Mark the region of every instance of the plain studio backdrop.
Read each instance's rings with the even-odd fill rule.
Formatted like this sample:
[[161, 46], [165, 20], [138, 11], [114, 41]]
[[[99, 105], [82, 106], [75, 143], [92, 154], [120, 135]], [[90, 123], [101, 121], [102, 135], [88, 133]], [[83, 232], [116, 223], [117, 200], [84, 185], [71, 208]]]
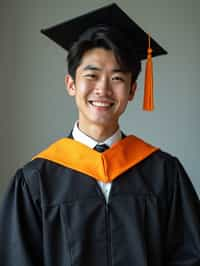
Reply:
[[[67, 96], [64, 85], [64, 77], [67, 70], [65, 59], [67, 53], [41, 34], [39, 29], [67, 20], [76, 16], [111, 3], [111, 1], [86, 0], [82, 1], [76, 0], [71, 1], [65, 0], [54, 1], [50, 0], [20, 0], [16, 1], [6, 0], [0, 0], [0, 150], [0, 196], [17, 168], [21, 167], [37, 153], [57, 139], [67, 135], [77, 117], [75, 106], [72, 98]], [[115, 2], [146, 31], [151, 33], [153, 37], [168, 51], [168, 55], [155, 58], [154, 63], [154, 81], [156, 108], [152, 113], [143, 112], [141, 106], [143, 95], [144, 66], [138, 82], [138, 89], [134, 101], [129, 106], [125, 114], [121, 119], [121, 125], [125, 133], [137, 135], [149, 142], [178, 157], [181, 161], [189, 175], [197, 191], [200, 195], [199, 163], [200, 157], [200, 124], [199, 120], [200, 108], [200, 90], [199, 86], [200, 80], [200, 57], [199, 53], [200, 41], [200, 0], [122, 0]]]

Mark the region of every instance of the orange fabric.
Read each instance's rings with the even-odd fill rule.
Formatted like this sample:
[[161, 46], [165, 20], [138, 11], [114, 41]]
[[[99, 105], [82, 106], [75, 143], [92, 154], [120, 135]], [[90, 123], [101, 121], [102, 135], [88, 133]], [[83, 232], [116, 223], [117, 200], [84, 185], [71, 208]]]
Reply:
[[109, 182], [113, 180], [133, 166], [140, 162], [151, 154], [158, 149], [144, 142], [138, 138], [132, 135], [128, 136], [115, 144], [110, 148], [104, 152], [100, 153], [72, 139], [68, 138], [64, 138], [59, 140], [43, 151], [34, 157], [33, 159], [40, 158], [46, 159], [78, 171], [85, 174], [90, 176], [98, 180], [105, 182]]
[[147, 59], [146, 66], [145, 81], [144, 94], [143, 109], [146, 111], [153, 111], [154, 107], [153, 89], [153, 68], [152, 55], [152, 51], [150, 43], [150, 35], [149, 38], [149, 46], [147, 52]]

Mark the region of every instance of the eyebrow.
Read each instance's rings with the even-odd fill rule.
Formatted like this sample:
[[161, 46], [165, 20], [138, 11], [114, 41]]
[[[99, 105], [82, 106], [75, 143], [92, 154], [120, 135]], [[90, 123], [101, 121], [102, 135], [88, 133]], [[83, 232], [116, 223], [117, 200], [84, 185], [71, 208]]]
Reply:
[[[87, 70], [99, 71], [103, 70], [99, 67], [92, 65], [88, 65], [84, 67], [83, 69], [84, 71]], [[127, 73], [127, 71], [126, 71], [121, 68], [116, 68], [111, 71], [114, 73]]]
[[88, 65], [84, 67], [83, 70], [90, 70], [99, 71], [102, 69], [93, 65]]

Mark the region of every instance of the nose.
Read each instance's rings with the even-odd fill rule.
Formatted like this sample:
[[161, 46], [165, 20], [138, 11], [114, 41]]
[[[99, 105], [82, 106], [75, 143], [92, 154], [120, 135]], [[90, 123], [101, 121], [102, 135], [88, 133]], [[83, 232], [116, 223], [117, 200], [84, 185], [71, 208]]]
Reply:
[[104, 77], [104, 78], [99, 79], [97, 83], [96, 82], [95, 91], [96, 95], [101, 96], [106, 96], [106, 95], [110, 96], [112, 94], [112, 90], [111, 85], [108, 78]]

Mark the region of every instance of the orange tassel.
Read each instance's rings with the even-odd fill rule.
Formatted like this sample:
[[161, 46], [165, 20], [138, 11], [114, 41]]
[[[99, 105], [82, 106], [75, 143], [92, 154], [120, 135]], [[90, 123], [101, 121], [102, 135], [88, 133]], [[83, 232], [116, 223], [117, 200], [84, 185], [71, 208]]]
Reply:
[[149, 43], [147, 51], [147, 59], [146, 66], [145, 79], [144, 96], [143, 106], [143, 110], [148, 111], [153, 111], [154, 107], [153, 87], [153, 68], [152, 55], [152, 51], [150, 43], [150, 34], [148, 37], [148, 43]]

